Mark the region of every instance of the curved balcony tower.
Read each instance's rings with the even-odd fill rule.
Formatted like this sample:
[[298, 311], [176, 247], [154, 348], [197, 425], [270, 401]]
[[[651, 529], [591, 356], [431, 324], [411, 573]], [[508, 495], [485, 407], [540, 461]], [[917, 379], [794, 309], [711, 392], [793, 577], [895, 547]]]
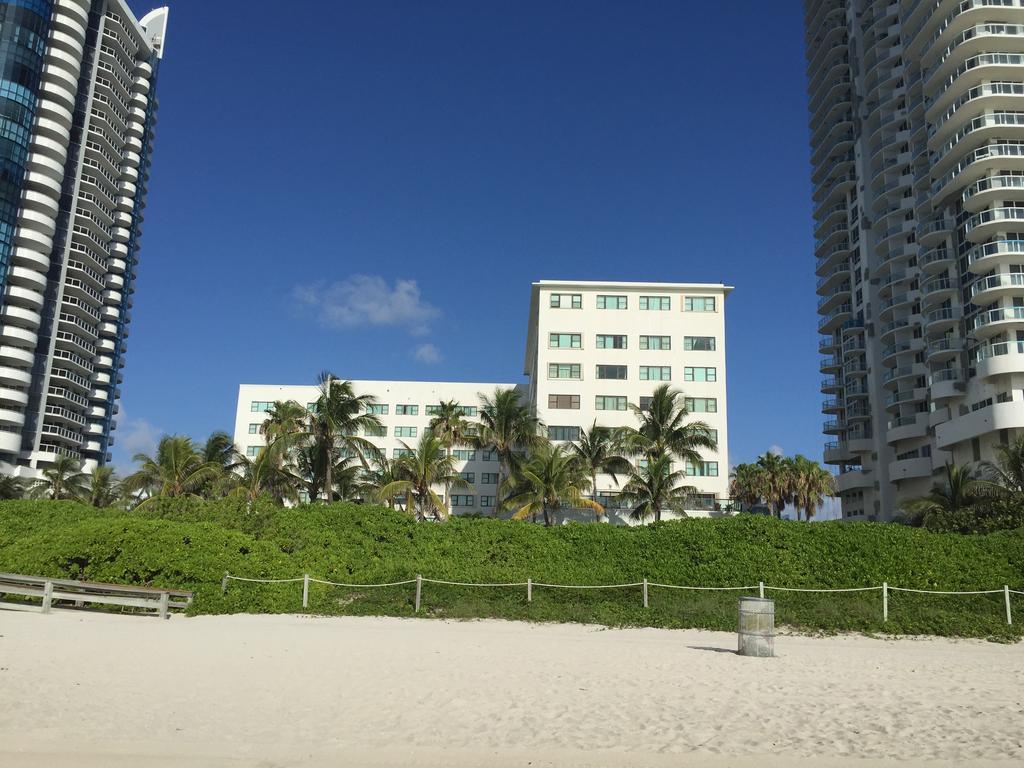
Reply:
[[[805, 16], [816, 265], [824, 372], [829, 375], [825, 460], [838, 466], [844, 518], [886, 520], [896, 516], [903, 500], [926, 493], [946, 462], [966, 463], [995, 459], [999, 448], [1024, 431], [1024, 0], [804, 0]], [[831, 367], [838, 347], [851, 343], [853, 329], [864, 338], [839, 369]]]
[[156, 77], [166, 31], [167, 8], [157, 10], [138, 20], [123, 0], [0, 0], [0, 61], [3, 65], [1, 154], [5, 169], [0, 178], [0, 471], [30, 475], [64, 455], [80, 460], [87, 470], [108, 461], [124, 360], [156, 113]]

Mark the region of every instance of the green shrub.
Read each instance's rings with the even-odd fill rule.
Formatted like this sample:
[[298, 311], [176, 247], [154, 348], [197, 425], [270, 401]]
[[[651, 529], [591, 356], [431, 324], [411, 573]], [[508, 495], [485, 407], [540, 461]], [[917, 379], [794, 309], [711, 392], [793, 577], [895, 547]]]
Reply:
[[[721, 586], [831, 588], [889, 585], [935, 590], [1024, 589], [1024, 529], [970, 537], [893, 525], [861, 523], [799, 524], [758, 516], [674, 521], [636, 528], [572, 524], [551, 529], [490, 519], [454, 519], [445, 524], [416, 523], [402, 512], [356, 504], [305, 505], [289, 509], [231, 499], [212, 501], [167, 499], [136, 513], [97, 509], [69, 502], [0, 502], [0, 570], [25, 573], [194, 589], [193, 613], [301, 611], [301, 585], [232, 582], [225, 596], [219, 585], [224, 572], [251, 578], [291, 578], [307, 573], [329, 581], [370, 584], [424, 577], [459, 582], [538, 582], [573, 585], [618, 584], [643, 581], [694, 586]], [[425, 583], [421, 615], [595, 622], [608, 624], [735, 629], [737, 592], [697, 592], [651, 587], [649, 609], [642, 607], [639, 587], [602, 590], [535, 588], [533, 603], [527, 603], [524, 587], [472, 588]], [[827, 594], [772, 592], [779, 622], [806, 629], [1017, 637], [1022, 623], [1006, 626], [1001, 595], [939, 596], [891, 593], [889, 623], [882, 624], [880, 591]], [[413, 585], [373, 589], [311, 585], [310, 611], [326, 614], [413, 615]], [[1024, 620], [1024, 598], [1015, 597], [1014, 607]]]

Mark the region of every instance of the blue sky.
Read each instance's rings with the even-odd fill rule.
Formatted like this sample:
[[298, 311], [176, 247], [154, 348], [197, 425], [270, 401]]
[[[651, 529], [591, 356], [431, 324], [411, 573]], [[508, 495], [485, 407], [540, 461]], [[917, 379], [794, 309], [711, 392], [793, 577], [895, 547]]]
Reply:
[[[134, 451], [150, 450], [162, 432], [204, 437], [215, 428], [231, 430], [238, 383], [308, 383], [325, 367], [343, 377], [521, 381], [530, 282], [542, 278], [727, 282], [737, 287], [727, 304], [731, 460], [747, 462], [771, 447], [821, 457], [820, 404], [801, 10], [797, 2], [489, 2], [290, 2], [284, 14], [279, 0], [172, 0], [165, 58], [159, 75], [159, 120], [114, 461], [123, 468]], [[140, 15], [152, 5], [131, 2]]]

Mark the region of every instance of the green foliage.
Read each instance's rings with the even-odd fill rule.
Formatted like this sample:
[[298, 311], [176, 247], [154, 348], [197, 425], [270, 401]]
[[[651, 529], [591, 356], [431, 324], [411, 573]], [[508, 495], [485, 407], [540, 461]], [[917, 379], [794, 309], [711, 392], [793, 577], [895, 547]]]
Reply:
[[[160, 499], [135, 512], [97, 509], [76, 502], [0, 501], [0, 570], [194, 589], [194, 613], [301, 612], [301, 584], [231, 583], [225, 596], [219, 587], [224, 571], [251, 578], [298, 578], [304, 573], [332, 581], [367, 584], [425, 577], [455, 581], [613, 584], [649, 580], [656, 583], [711, 586], [769, 585], [806, 588], [893, 585], [920, 589], [965, 590], [1024, 587], [1024, 529], [970, 536], [892, 525], [861, 523], [800, 524], [758, 516], [679, 520], [635, 528], [573, 524], [551, 528], [491, 519], [454, 518], [445, 524], [417, 523], [408, 514], [379, 507], [344, 503], [280, 508], [271, 501]], [[448, 617], [493, 617], [734, 630], [738, 592], [693, 592], [651, 587], [650, 608], [643, 610], [639, 588], [576, 591], [535, 587], [533, 603], [526, 603], [525, 588], [465, 588], [426, 583], [421, 615]], [[1019, 638], [1023, 621], [1006, 626], [1001, 595], [943, 597], [891, 593], [889, 623], [881, 623], [881, 593], [808, 594], [774, 592], [778, 622], [808, 630], [916, 633]], [[351, 589], [312, 584], [309, 610], [320, 614], [412, 615], [413, 585], [379, 589]], [[1013, 609], [1024, 620], [1024, 598], [1016, 596]]]

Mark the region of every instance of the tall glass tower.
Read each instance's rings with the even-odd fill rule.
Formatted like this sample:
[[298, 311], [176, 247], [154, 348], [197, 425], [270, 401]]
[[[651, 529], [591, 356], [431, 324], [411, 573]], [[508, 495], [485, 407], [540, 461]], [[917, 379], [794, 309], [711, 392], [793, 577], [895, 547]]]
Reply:
[[1024, 431], [1024, 0], [805, 0], [816, 262], [822, 381], [826, 462], [839, 466], [838, 489], [846, 518], [891, 519], [905, 499], [926, 493], [949, 463], [971, 464], [996, 458], [999, 448]]
[[80, 460], [87, 469], [105, 463], [109, 458], [127, 342], [156, 112], [155, 86], [166, 31], [167, 9], [162, 7], [137, 20], [124, 0], [0, 0], [0, 329], [0, 471], [30, 474], [65, 455]]

